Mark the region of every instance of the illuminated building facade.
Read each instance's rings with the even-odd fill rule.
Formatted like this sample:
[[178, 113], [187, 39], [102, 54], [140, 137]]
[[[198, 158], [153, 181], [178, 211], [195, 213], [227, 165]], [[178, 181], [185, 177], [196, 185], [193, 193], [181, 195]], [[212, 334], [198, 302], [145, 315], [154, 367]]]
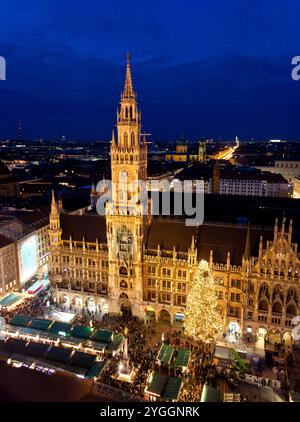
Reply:
[[[184, 317], [189, 287], [200, 259], [206, 259], [213, 271], [219, 310], [223, 318], [224, 331], [245, 332], [262, 335], [276, 331], [275, 335], [283, 336], [285, 332], [289, 332], [292, 317], [299, 312], [299, 258], [296, 235], [292, 233], [292, 222], [287, 229], [284, 220], [280, 229], [276, 221], [274, 229], [207, 223], [197, 226], [186, 226], [183, 220], [142, 215], [141, 205], [135, 201], [136, 191], [117, 189], [108, 203], [105, 217], [92, 212], [81, 215], [63, 213], [53, 195], [51, 208], [49, 233], [50, 239], [52, 291], [58, 303], [78, 311], [85, 307], [102, 315], [109, 313], [129, 312], [143, 319], [163, 320], [179, 324]], [[120, 172], [126, 176], [127, 183], [137, 179], [146, 181], [147, 167], [147, 145], [141, 134], [141, 117], [132, 83], [129, 59], [127, 63], [125, 86], [121, 98], [121, 104], [117, 114], [117, 137], [113, 132], [111, 148], [112, 181], [118, 185], [122, 183], [119, 178]]]
[[7, 236], [0, 235], [0, 298], [18, 287], [18, 280], [17, 261], [16, 256], [15, 245], [14, 241], [6, 237]]
[[[12, 243], [11, 250], [15, 257], [6, 261], [5, 265], [3, 265], [5, 277], [10, 282], [4, 282], [2, 289], [2, 294], [15, 290], [26, 288], [28, 283], [36, 273], [47, 273], [48, 269], [49, 241], [49, 220], [48, 216], [39, 211], [25, 210], [14, 210], [10, 211], [2, 211], [0, 215], [1, 220], [0, 225], [0, 235], [3, 239], [7, 239]], [[10, 268], [14, 265], [14, 271]]]

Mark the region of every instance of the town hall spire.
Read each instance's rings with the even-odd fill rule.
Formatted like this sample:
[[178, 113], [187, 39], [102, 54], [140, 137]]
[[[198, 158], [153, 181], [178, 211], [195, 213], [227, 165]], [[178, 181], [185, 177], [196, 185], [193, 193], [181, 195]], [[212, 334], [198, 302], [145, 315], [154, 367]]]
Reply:
[[125, 83], [123, 92], [122, 97], [125, 98], [135, 98], [136, 95], [133, 89], [131, 72], [130, 61], [130, 54], [131, 53], [127, 52], [127, 56], [126, 73]]

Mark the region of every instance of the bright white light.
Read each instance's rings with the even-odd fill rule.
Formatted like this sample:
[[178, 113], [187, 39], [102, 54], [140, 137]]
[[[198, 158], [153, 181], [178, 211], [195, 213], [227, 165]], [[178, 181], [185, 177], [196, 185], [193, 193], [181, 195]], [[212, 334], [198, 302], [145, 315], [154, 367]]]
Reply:
[[67, 312], [63, 312], [55, 310], [54, 310], [52, 315], [52, 319], [56, 321], [62, 322], [66, 322], [68, 323], [74, 318], [76, 314], [74, 313]]
[[37, 264], [37, 242], [36, 235], [33, 235], [21, 242], [19, 249], [20, 274], [20, 279], [21, 285], [27, 281], [36, 273], [38, 265]]

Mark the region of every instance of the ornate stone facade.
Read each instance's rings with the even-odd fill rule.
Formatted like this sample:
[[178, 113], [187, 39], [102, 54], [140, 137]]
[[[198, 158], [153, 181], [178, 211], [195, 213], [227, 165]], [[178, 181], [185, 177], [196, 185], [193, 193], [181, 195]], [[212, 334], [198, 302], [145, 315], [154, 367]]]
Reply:
[[[121, 98], [121, 104], [117, 114], [117, 137], [112, 136], [111, 151], [112, 181], [118, 186], [123, 182], [119, 175], [125, 176], [127, 190], [118, 189], [107, 204], [105, 216], [89, 213], [82, 215], [73, 215], [62, 213], [53, 195], [50, 218], [51, 268], [50, 274], [53, 292], [58, 302], [75, 310], [84, 306], [103, 315], [107, 313], [131, 312], [138, 317], [147, 319], [166, 320], [172, 324], [184, 318], [187, 296], [199, 259], [206, 259], [213, 271], [219, 308], [223, 318], [224, 330], [241, 331], [261, 335], [277, 330], [279, 337], [290, 330], [292, 316], [299, 314], [299, 256], [296, 243], [292, 239], [292, 221], [286, 231], [284, 219], [279, 229], [277, 220], [274, 228], [248, 227], [206, 223], [197, 227], [186, 226], [183, 220], [143, 217], [141, 205], [136, 200], [136, 191], [128, 189], [129, 183], [137, 179], [146, 181], [147, 169], [147, 145], [141, 134], [141, 118], [132, 84], [129, 58], [127, 64], [125, 85]], [[95, 205], [95, 189], [91, 194]]]

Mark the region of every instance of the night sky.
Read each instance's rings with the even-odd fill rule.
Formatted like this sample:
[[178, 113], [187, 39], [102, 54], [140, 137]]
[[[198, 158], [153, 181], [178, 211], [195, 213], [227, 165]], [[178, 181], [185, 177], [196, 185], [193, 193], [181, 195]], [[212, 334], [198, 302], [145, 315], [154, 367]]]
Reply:
[[63, 134], [68, 139], [109, 139], [116, 117], [116, 108], [124, 81], [126, 51], [130, 50], [134, 85], [142, 111], [143, 129], [151, 133], [153, 139], [178, 139], [183, 132], [187, 139], [214, 138], [234, 138], [237, 134], [241, 139], [281, 138], [300, 139], [300, 83], [291, 79], [291, 58], [300, 54], [300, 0], [168, 0], [123, 0], [0, 0], [0, 55], [7, 59], [7, 81], [0, 81], [0, 138], [16, 138], [18, 121], [22, 121], [24, 138], [60, 138]]

